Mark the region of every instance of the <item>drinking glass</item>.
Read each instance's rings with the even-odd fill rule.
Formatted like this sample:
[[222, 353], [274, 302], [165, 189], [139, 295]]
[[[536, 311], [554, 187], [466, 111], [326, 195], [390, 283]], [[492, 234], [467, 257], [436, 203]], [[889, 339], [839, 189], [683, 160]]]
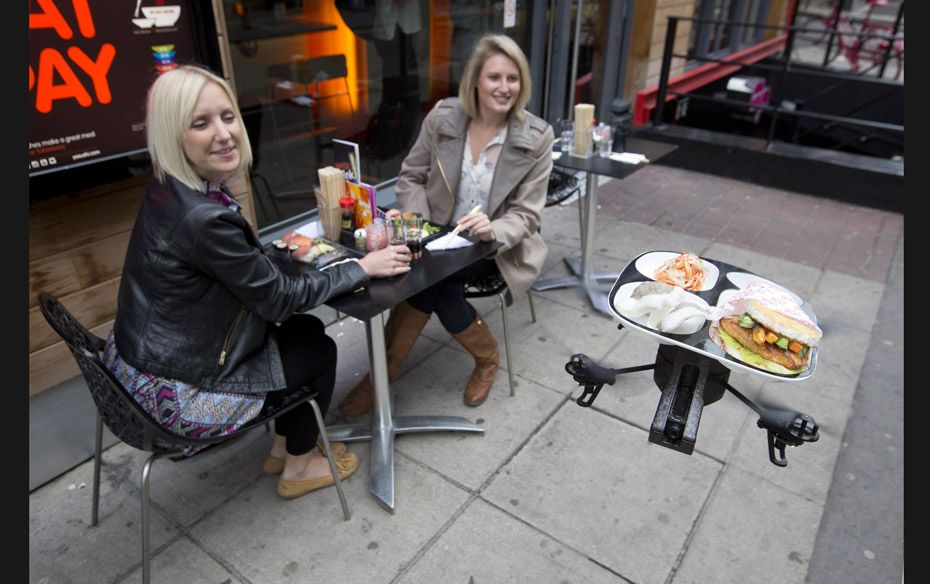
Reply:
[[406, 244], [411, 253], [412, 259], [417, 261], [422, 255], [422, 250], [421, 243], [423, 224], [422, 216], [410, 216], [404, 218], [404, 227], [406, 234]]
[[594, 131], [594, 140], [597, 147], [599, 156], [604, 157], [608, 157], [612, 154], [613, 136], [613, 130], [612, 126], [605, 124], [598, 124]]
[[366, 247], [367, 251], [375, 251], [386, 247], [388, 239], [386, 226], [384, 220], [380, 218], [376, 218], [370, 224], [365, 227], [366, 233]]
[[572, 152], [574, 137], [574, 122], [570, 119], [564, 119], [559, 121], [560, 139], [560, 146], [562, 154], [568, 154]]
[[405, 245], [407, 241], [407, 232], [406, 232], [404, 220], [399, 218], [398, 218], [388, 220], [387, 224], [388, 232], [388, 243], [391, 245]]

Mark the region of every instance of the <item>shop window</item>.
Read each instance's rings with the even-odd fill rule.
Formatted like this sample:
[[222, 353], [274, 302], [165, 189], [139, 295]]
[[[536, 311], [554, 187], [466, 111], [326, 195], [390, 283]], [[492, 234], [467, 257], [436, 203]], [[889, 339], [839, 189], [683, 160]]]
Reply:
[[504, 32], [525, 46], [529, 45], [525, 2], [517, 1], [517, 26], [503, 29], [502, 3], [489, 0], [288, 0], [284, 3], [267, 0], [223, 0], [233, 78], [257, 160], [253, 171], [261, 176], [254, 189], [257, 222], [260, 230], [316, 208], [312, 189], [318, 182], [317, 170], [333, 163], [333, 138], [360, 144], [362, 181], [376, 185], [396, 178], [402, 161], [415, 140], [423, 117], [439, 99], [456, 94], [461, 72], [472, 44], [485, 32]]

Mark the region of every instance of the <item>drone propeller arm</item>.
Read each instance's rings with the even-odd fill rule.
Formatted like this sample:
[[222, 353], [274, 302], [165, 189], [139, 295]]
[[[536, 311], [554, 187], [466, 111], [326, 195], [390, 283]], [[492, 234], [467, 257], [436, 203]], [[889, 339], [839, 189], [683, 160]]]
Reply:
[[726, 388], [760, 416], [756, 426], [767, 430], [769, 458], [772, 463], [781, 467], [788, 466], [785, 451], [786, 446], [799, 446], [807, 442], [816, 442], [819, 438], [819, 427], [811, 416], [792, 410], [761, 405], [754, 403], [730, 385], [726, 384]]
[[617, 375], [633, 372], [655, 369], [655, 364], [644, 365], [617, 369], [607, 368], [600, 365], [587, 355], [578, 353], [572, 356], [571, 360], [565, 364], [565, 369], [579, 385], [585, 385], [584, 393], [576, 399], [576, 403], [583, 407], [590, 407], [596, 398], [604, 384], [614, 385]]
[[623, 368], [604, 367], [585, 354], [577, 353], [565, 364], [565, 369], [578, 385], [584, 386], [583, 392], [575, 401], [580, 407], [590, 407], [605, 384], [613, 386], [618, 375], [641, 371], [654, 370], [653, 379], [662, 393], [650, 430], [649, 441], [688, 454], [692, 454], [703, 408], [719, 400], [728, 390], [759, 416], [757, 426], [767, 431], [769, 460], [779, 467], [787, 466], [785, 451], [787, 446], [797, 446], [819, 440], [819, 427], [811, 416], [791, 409], [757, 403], [745, 396], [728, 383], [729, 369], [710, 357], [694, 354], [686, 348], [660, 344], [655, 363]]

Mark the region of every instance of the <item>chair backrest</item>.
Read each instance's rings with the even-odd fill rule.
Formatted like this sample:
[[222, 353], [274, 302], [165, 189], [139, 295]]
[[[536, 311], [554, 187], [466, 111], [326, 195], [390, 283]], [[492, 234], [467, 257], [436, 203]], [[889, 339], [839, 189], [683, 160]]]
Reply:
[[334, 54], [310, 58], [300, 63], [300, 76], [302, 81], [306, 83], [316, 83], [330, 79], [345, 77], [348, 75], [346, 59], [345, 54]]
[[482, 278], [475, 278], [467, 280], [465, 284], [465, 298], [478, 298], [496, 295], [502, 292], [507, 286], [506, 282], [499, 273], [494, 273]]
[[138, 404], [104, 364], [101, 355], [105, 341], [90, 332], [51, 294], [42, 291], [38, 298], [40, 311], [53, 329], [65, 342], [74, 357], [91, 394], [98, 412], [109, 430], [119, 439], [133, 447], [148, 451], [168, 454], [179, 453], [190, 443], [164, 430]]
[[53, 329], [67, 344], [79, 367], [103, 422], [116, 437], [133, 447], [150, 452], [180, 457], [192, 452], [241, 436], [292, 409], [308, 399], [316, 398], [316, 391], [308, 386], [292, 392], [275, 407], [269, 407], [259, 416], [251, 420], [234, 432], [223, 435], [200, 437], [182, 436], [166, 430], [139, 405], [126, 389], [104, 364], [102, 357], [105, 341], [90, 332], [52, 295], [42, 291], [38, 297], [40, 311]]
[[545, 206], [551, 206], [560, 203], [576, 192], [580, 190], [577, 177], [573, 174], [553, 168], [550, 174], [547, 191], [547, 194]]

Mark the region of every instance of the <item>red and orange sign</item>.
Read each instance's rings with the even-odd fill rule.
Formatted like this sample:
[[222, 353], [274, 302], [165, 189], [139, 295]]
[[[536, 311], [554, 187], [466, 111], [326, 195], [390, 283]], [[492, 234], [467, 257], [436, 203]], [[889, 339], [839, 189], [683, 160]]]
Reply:
[[142, 150], [145, 146], [144, 107], [147, 89], [158, 74], [176, 67], [181, 63], [197, 61], [188, 0], [139, 0], [132, 2], [113, 0], [29, 0], [29, 47], [28, 79], [30, 98], [29, 173], [39, 174]]

